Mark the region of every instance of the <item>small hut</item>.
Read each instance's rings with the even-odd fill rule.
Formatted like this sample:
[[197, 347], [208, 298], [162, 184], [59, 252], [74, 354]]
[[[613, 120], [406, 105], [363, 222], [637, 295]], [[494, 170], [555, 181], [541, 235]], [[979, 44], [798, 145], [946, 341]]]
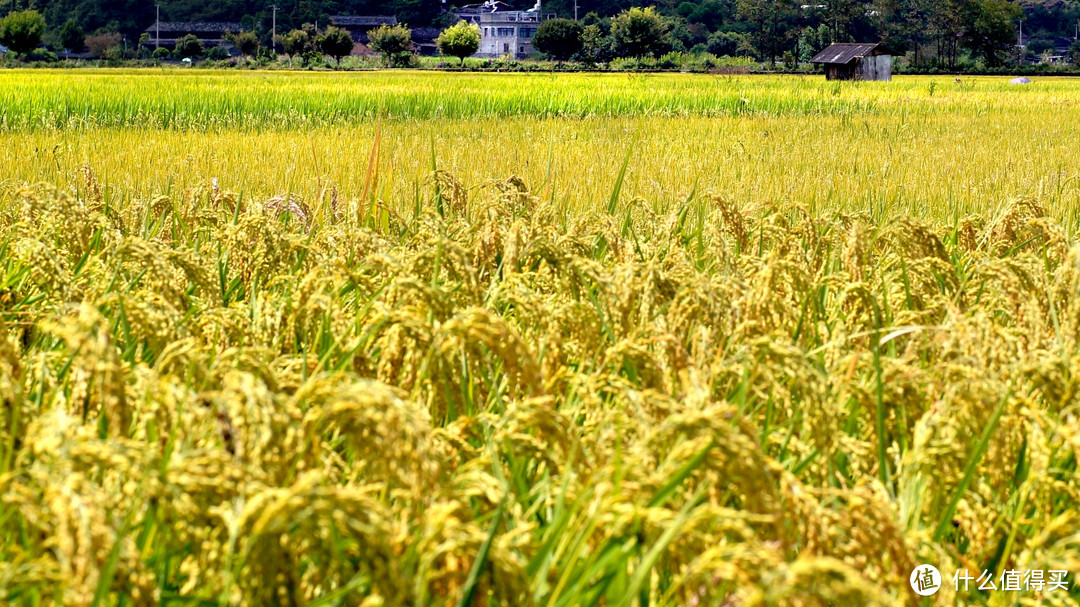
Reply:
[[893, 53], [880, 43], [834, 43], [810, 59], [812, 63], [824, 65], [827, 80], [857, 80], [890, 81], [892, 73], [892, 59]]

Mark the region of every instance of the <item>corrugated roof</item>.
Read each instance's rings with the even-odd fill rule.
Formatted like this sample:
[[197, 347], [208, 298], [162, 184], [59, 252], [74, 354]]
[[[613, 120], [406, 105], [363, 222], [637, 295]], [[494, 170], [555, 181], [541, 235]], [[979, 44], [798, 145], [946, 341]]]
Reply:
[[847, 64], [856, 59], [875, 54], [875, 51], [882, 50], [880, 43], [836, 43], [831, 45], [816, 55], [811, 59], [811, 63], [837, 64]]
[[350, 16], [339, 15], [330, 17], [331, 24], [338, 26], [348, 26], [357, 27], [368, 26], [372, 27], [384, 25], [394, 26], [398, 23], [397, 18], [393, 16]]
[[217, 32], [221, 33], [230, 32], [236, 33], [242, 31], [242, 25], [237, 22], [160, 22], [160, 24], [152, 24], [144, 31], [151, 32], [156, 32], [159, 28], [161, 32], [178, 33], [213, 32]]

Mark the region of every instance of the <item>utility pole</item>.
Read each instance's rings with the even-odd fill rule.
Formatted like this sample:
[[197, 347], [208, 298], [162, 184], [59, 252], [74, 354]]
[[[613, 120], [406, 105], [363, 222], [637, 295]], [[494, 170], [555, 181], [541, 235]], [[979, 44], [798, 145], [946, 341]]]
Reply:
[[271, 8], [273, 12], [272, 23], [272, 49], [276, 55], [276, 13], [278, 9], [278, 5], [273, 5], [269, 8]]
[[575, 21], [579, 20], [578, 17], [578, 1], [574, 0], [574, 17]]
[[156, 10], [155, 38], [155, 49], [160, 48], [160, 4], [155, 4]]

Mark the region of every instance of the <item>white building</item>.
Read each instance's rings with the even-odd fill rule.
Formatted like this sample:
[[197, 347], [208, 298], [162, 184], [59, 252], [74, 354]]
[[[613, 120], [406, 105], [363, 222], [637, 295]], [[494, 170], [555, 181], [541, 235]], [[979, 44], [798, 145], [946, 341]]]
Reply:
[[543, 19], [540, 1], [531, 10], [521, 11], [509, 10], [508, 5], [497, 0], [490, 0], [482, 4], [467, 6], [457, 13], [458, 17], [479, 27], [481, 34], [480, 45], [475, 57], [495, 58], [508, 55], [518, 59], [527, 58], [535, 52], [532, 39]]

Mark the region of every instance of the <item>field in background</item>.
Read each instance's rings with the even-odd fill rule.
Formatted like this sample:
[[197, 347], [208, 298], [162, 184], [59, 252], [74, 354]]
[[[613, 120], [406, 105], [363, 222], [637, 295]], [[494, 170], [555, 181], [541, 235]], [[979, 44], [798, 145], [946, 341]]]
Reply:
[[690, 605], [918, 605], [907, 578], [916, 563], [934, 563], [946, 581], [934, 604], [1079, 604], [1080, 589], [1013, 592], [952, 591], [954, 571], [1080, 570], [1078, 441], [1080, 397], [1080, 154], [1080, 81], [1048, 80], [1017, 88], [1000, 79], [900, 78], [894, 83], [834, 84], [815, 79], [671, 75], [241, 74], [216, 72], [0, 71], [0, 601], [23, 605]]
[[[193, 72], [42, 71], [0, 73], [0, 147], [8, 160], [0, 166], [0, 182], [8, 184], [44, 182], [78, 186], [84, 166], [92, 170], [109, 196], [123, 201], [188, 190], [217, 180], [220, 187], [256, 198], [292, 193], [309, 200], [334, 187], [344, 199], [375, 191], [390, 204], [412, 204], [416, 190], [428, 186], [433, 160], [469, 189], [514, 174], [555, 202], [578, 211], [608, 199], [619, 167], [630, 152], [624, 197], [640, 197], [657, 210], [672, 208], [695, 188], [744, 203], [766, 201], [795, 202], [813, 209], [869, 210], [876, 218], [896, 214], [941, 219], [994, 208], [1016, 197], [1035, 196], [1072, 231], [1077, 225], [1075, 201], [1080, 193], [1080, 157], [1071, 151], [1080, 137], [1080, 81], [1059, 79], [1019, 88], [1000, 78], [965, 79], [959, 86], [949, 78], [911, 77], [887, 85], [827, 83], [817, 78], [660, 75], [458, 75], [415, 73], [310, 74]], [[377, 129], [382, 134], [374, 185], [369, 183], [368, 167]]]

